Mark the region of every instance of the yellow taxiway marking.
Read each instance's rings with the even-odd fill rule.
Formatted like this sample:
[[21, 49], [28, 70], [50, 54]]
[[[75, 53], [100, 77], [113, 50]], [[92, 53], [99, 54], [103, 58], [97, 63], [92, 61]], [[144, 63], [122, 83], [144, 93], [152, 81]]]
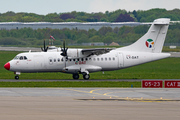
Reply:
[[105, 88], [103, 89], [95, 89], [90, 91], [89, 93], [93, 93], [95, 91], [104, 90], [111, 89], [109, 88]]
[[117, 91], [119, 92], [115, 91], [117, 92], [110, 92], [102, 94], [105, 95], [113, 93], [121, 93], [124, 92], [122, 93], [129, 92], [134, 92], [132, 91]]
[[[71, 91], [79, 92], [84, 93], [88, 93], [96, 95], [100, 95], [110, 97], [110, 100], [113, 96], [114, 97], [117, 99], [117, 102], [119, 98], [120, 99], [127, 101], [131, 101], [142, 102], [167, 102], [172, 100], [170, 99], [164, 99], [161, 97], [158, 99], [146, 99], [142, 97], [138, 98], [133, 98], [125, 97], [127, 98], [122, 98], [118, 96], [109, 95], [107, 94], [116, 93], [123, 92], [121, 91], [117, 92], [112, 92], [104, 93], [100, 94], [102, 93], [95, 93], [95, 91], [104, 90], [110, 89], [112, 88], [97, 89], [96, 89], [89, 91], [85, 91], [73, 89], [65, 88], [56, 88], [54, 89], [59, 89]], [[131, 91], [123, 91], [124, 92], [133, 92]]]
[[[112, 89], [112, 88], [96, 89], [89, 91], [85, 91], [73, 89], [65, 88], [54, 88], [56, 89], [60, 89], [65, 90], [78, 92], [85, 93], [89, 93], [97, 95], [108, 96], [117, 97], [119, 96], [114, 96], [105, 94], [101, 93], [103, 94], [99, 93], [95, 93], [95, 91], [105, 90]], [[113, 93], [113, 92], [112, 91], [112, 93]]]
[[104, 95], [99, 93], [94, 93], [90, 91], [90, 93], [89, 91], [85, 91], [73, 89], [63, 88], [57, 88], [59, 89], [72, 91], [84, 93], [88, 93], [99, 95]]

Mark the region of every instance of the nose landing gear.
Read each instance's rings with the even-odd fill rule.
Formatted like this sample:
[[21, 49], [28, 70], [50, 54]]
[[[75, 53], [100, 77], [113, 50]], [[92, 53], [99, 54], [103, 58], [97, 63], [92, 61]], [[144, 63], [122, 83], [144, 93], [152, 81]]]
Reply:
[[18, 80], [19, 78], [18, 74], [17, 76], [16, 74], [15, 79]]
[[16, 73], [15, 79], [18, 80], [19, 78], [20, 72], [14, 72], [15, 75]]

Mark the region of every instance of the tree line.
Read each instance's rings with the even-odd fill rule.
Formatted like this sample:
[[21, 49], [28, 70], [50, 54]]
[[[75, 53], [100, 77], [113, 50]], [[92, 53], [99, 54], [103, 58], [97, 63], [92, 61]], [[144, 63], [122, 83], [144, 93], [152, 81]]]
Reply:
[[155, 19], [160, 18], [171, 18], [172, 21], [180, 21], [180, 9], [169, 10], [156, 8], [157, 9], [152, 9], [144, 11], [142, 10], [135, 11], [137, 10], [131, 11], [122, 10], [120, 9], [115, 11], [109, 12], [111, 11], [107, 11], [104, 13], [100, 12], [96, 13], [92, 13], [80, 12], [75, 11], [64, 13], [50, 13], [46, 15], [40, 15], [33, 13], [23, 13], [25, 12], [16, 13], [12, 11], [9, 11], [5, 13], [0, 13], [0, 22], [151, 22]]
[[[120, 28], [117, 27], [113, 29], [110, 27], [103, 27], [98, 30], [92, 29], [86, 30], [70, 29], [64, 28], [66, 29], [52, 29], [50, 28], [33, 30], [32, 28], [27, 28], [7, 30], [3, 29], [4, 30], [0, 30], [0, 45], [15, 45], [36, 46], [41, 46], [43, 43], [43, 39], [49, 39], [50, 34], [51, 35], [57, 40], [54, 41], [54, 45], [61, 45], [62, 43], [61, 41], [65, 39], [67, 43], [74, 44], [89, 43], [96, 42], [103, 42], [109, 44], [112, 42], [116, 42], [120, 44], [120, 45], [126, 43], [132, 43], [139, 39], [140, 37], [146, 33], [150, 26], [146, 25], [141, 25], [139, 26], [132, 27], [126, 26], [124, 26]], [[180, 24], [176, 23], [178, 24], [170, 25], [165, 42], [168, 43], [180, 43]], [[48, 42], [48, 40], [45, 41]]]

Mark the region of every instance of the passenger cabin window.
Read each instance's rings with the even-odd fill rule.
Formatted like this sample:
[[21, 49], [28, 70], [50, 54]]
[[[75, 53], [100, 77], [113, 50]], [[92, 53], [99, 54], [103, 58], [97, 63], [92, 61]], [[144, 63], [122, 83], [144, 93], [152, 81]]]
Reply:
[[113, 59], [114, 60], [115, 60], [114, 56]]
[[96, 59], [99, 61], [99, 58]]
[[76, 61], [74, 58], [73, 61]]
[[91, 58], [88, 59], [91, 60]]
[[101, 61], [103, 61], [103, 58], [101, 58]]
[[97, 58], [93, 58], [94, 62], [96, 59]]
[[107, 58], [104, 59], [107, 61]]
[[84, 61], [83, 57], [82, 59], [81, 57], [81, 61]]
[[60, 62], [60, 59], [58, 57], [58, 62]]
[[49, 64], [52, 65], [53, 63], [53, 59], [51, 57], [49, 60]]
[[88, 58], [84, 59], [87, 61], [88, 61]]
[[111, 58], [108, 59], [111, 60]]
[[63, 58], [61, 60], [63, 63]]
[[54, 59], [54, 62], [56, 62], [56, 59]]

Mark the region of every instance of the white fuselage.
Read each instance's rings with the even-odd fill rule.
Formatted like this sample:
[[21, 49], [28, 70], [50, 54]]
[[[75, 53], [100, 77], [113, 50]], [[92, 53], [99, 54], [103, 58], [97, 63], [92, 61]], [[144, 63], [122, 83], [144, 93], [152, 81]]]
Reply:
[[100, 55], [93, 55], [89, 57], [77, 58], [68, 58], [66, 61], [65, 57], [61, 56], [61, 52], [37, 52], [21, 53], [17, 55], [18, 57], [22, 56], [26, 56], [27, 59], [21, 59], [23, 60], [18, 59], [14, 59], [9, 62], [10, 64], [10, 71], [25, 73], [42, 72], [59, 72], [72, 73], [76, 73], [82, 70], [87, 70], [90, 74], [91, 72], [117, 70], [125, 68], [152, 61], [165, 58], [170, 56], [170, 54], [164, 53], [157, 53], [137, 52], [130, 52], [115, 50], [113, 50], [108, 53]]

